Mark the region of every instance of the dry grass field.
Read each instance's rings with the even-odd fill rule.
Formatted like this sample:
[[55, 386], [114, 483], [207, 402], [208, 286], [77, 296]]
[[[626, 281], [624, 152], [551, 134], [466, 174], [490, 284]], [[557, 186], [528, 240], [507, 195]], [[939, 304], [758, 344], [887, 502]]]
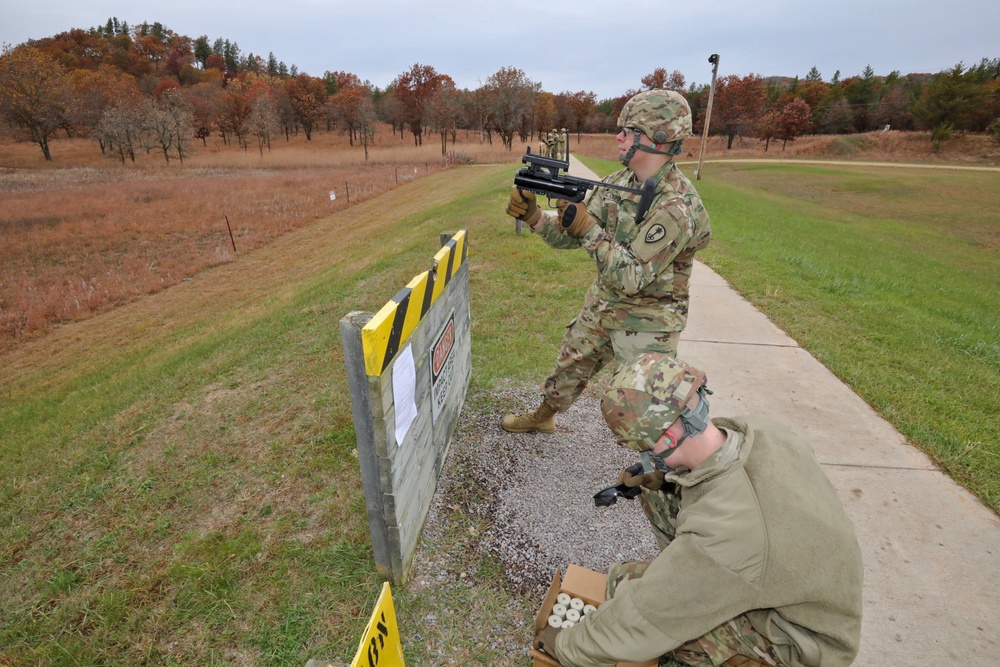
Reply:
[[[173, 160], [168, 166], [156, 152], [140, 156], [135, 165], [102, 157], [96, 143], [82, 139], [65, 139], [53, 142], [53, 163], [45, 163], [37, 146], [0, 137], [0, 339], [0, 352], [49, 330], [54, 324], [83, 318], [174, 285], [208, 267], [233, 261], [237, 255], [263, 246], [285, 232], [379, 194], [398, 185], [445, 168], [438, 136], [429, 136], [422, 147], [414, 147], [412, 136], [394, 137], [387, 125], [377, 135], [366, 162], [362, 146], [350, 146], [345, 134], [316, 132], [308, 143], [303, 135], [274, 139], [271, 152], [245, 151], [217, 140], [201, 147], [182, 165]], [[460, 132], [457, 150], [474, 161], [493, 162], [514, 159], [501, 145], [480, 144], [477, 136]]]
[[[293, 229], [381, 193], [405, 182], [446, 168], [438, 135], [428, 135], [422, 147], [415, 147], [411, 135], [399, 136], [382, 126], [366, 161], [363, 147], [351, 144], [342, 132], [315, 132], [310, 142], [302, 135], [274, 138], [271, 152], [245, 151], [214, 138], [206, 146], [198, 145], [183, 165], [173, 161], [167, 165], [155, 150], [126, 165], [102, 156], [95, 142], [83, 139], [63, 139], [52, 142], [53, 163], [45, 163], [36, 145], [0, 138], [0, 352], [42, 334], [58, 323], [80, 319], [169, 287], [206, 268], [231, 261]], [[705, 158], [838, 159], [993, 165], [1000, 163], [1000, 148], [984, 136], [957, 136], [935, 155], [926, 134], [890, 132], [861, 135], [804, 137], [783, 149], [774, 141], [766, 153], [757, 139], [737, 139], [732, 150], [727, 150], [724, 137], [711, 137]], [[476, 133], [459, 131], [457, 145], [448, 144], [467, 163], [516, 162], [525, 150], [522, 143], [507, 152], [499, 142], [481, 143]], [[571, 138], [572, 153], [616, 159], [616, 143], [607, 134]], [[689, 140], [682, 160], [698, 159], [700, 137]]]

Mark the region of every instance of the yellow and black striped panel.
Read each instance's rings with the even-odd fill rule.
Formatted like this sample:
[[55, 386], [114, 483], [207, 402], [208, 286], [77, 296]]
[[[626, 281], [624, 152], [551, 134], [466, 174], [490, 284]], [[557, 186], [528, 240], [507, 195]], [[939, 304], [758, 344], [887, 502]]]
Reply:
[[433, 268], [416, 276], [387, 303], [362, 329], [362, 341], [367, 375], [379, 377], [393, 359], [423, 317], [444, 290], [454, 274], [467, 259], [466, 229], [457, 233], [435, 254]]

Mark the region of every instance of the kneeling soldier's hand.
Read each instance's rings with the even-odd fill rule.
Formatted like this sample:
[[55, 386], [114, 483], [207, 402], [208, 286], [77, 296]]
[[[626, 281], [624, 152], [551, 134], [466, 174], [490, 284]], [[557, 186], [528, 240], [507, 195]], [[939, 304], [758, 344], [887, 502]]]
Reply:
[[529, 191], [522, 191], [515, 187], [511, 192], [506, 210], [507, 214], [513, 217], [521, 220], [533, 227], [541, 216], [541, 212], [536, 203], [536, 198], [534, 194]]
[[572, 203], [565, 200], [561, 199], [557, 201], [558, 216], [561, 226], [564, 232], [571, 236], [579, 238], [587, 234], [595, 224], [586, 207], [581, 203]]
[[653, 491], [660, 490], [663, 486], [665, 482], [665, 478], [664, 473], [655, 470], [651, 472], [643, 474], [633, 474], [629, 468], [625, 468], [620, 474], [617, 481], [618, 484], [623, 484], [629, 488], [642, 487]]

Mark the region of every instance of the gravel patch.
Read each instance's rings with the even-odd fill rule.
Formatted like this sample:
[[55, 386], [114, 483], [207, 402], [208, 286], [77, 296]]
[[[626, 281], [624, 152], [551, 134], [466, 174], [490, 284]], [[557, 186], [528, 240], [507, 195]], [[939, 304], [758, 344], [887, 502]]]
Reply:
[[[621, 469], [637, 460], [636, 454], [619, 447], [605, 423], [597, 399], [584, 396], [570, 410], [557, 416], [557, 431], [552, 434], [509, 434], [499, 426], [501, 412], [463, 413], [424, 531], [430, 537], [440, 533], [439, 516], [450, 501], [447, 491], [457, 483], [479, 490], [478, 500], [463, 508], [488, 526], [468, 544], [482, 555], [493, 556], [504, 565], [506, 579], [513, 589], [541, 599], [555, 571], [573, 563], [603, 573], [616, 561], [651, 560], [659, 551], [638, 501], [619, 500], [613, 507], [595, 508], [592, 494], [614, 483]], [[509, 406], [516, 411], [529, 411], [538, 405], [535, 391], [521, 388], [492, 393], [490, 404]], [[434, 560], [445, 557], [421, 548], [416, 557], [420, 573], [454, 569]]]

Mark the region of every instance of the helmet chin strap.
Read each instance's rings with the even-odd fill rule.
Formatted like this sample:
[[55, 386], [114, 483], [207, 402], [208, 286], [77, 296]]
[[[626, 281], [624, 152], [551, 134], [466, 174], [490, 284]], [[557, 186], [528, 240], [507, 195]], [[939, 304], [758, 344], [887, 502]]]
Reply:
[[651, 147], [640, 144], [640, 138], [643, 134], [640, 129], [633, 128], [633, 142], [628, 151], [618, 159], [627, 167], [634, 156], [637, 150], [648, 153], [667, 156], [671, 158], [675, 156], [681, 152], [682, 140], [675, 141], [669, 150], [665, 151], [657, 150], [657, 147], [662, 144], [653, 143]]

